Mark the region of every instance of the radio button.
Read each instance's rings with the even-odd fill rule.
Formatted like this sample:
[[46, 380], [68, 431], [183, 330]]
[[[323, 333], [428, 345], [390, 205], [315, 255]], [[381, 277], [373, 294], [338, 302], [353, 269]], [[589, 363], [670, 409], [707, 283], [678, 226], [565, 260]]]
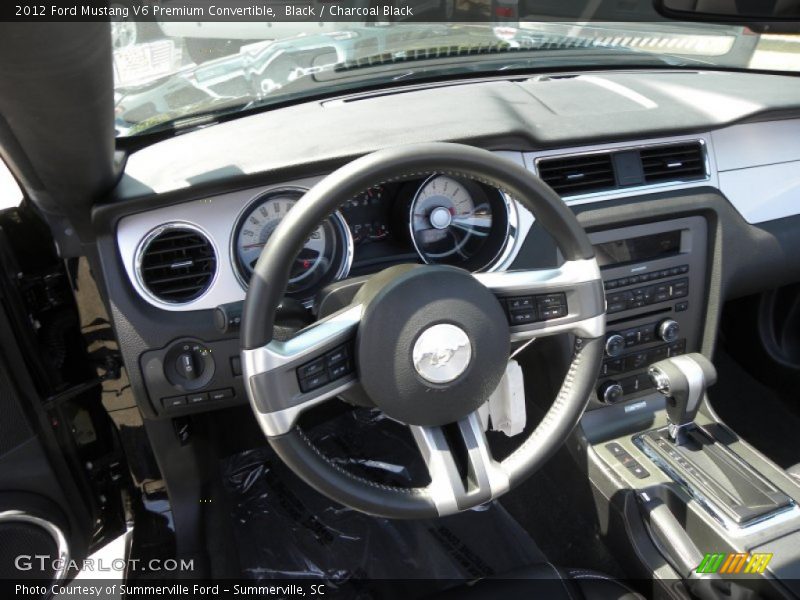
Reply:
[[602, 401], [608, 404], [613, 404], [621, 400], [622, 400], [624, 394], [622, 385], [615, 381], [610, 381], [603, 384], [598, 391], [598, 395]]
[[669, 350], [668, 346], [664, 345], [648, 350], [648, 362], [653, 363], [664, 359], [668, 357]]
[[665, 319], [658, 324], [657, 328], [658, 336], [664, 341], [670, 343], [677, 340], [680, 332], [680, 327], [678, 322], [672, 319]]
[[607, 313], [611, 314], [614, 313], [620, 312], [626, 309], [626, 302], [616, 302], [614, 303], [607, 303]]
[[625, 357], [625, 370], [633, 370], [641, 368], [648, 364], [648, 356], [647, 352], [638, 352]]
[[621, 335], [617, 333], [610, 333], [606, 339], [605, 348], [606, 355], [614, 358], [619, 356], [622, 352], [627, 344], [626, 339]]

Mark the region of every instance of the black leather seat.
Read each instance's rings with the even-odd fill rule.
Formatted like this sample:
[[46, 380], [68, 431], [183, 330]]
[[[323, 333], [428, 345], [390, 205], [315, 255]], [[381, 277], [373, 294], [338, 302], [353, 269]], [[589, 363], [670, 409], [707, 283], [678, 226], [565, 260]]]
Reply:
[[548, 563], [542, 563], [490, 579], [483, 579], [473, 584], [452, 589], [437, 598], [446, 599], [467, 599], [471, 600], [503, 598], [503, 600], [545, 598], [553, 600], [645, 600], [642, 596], [620, 581], [594, 571], [575, 569], [560, 569]]

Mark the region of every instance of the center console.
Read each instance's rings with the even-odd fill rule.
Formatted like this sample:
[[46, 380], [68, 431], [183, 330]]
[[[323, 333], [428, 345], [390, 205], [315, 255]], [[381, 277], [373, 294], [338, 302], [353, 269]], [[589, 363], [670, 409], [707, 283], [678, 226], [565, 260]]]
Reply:
[[800, 596], [800, 551], [800, 486], [779, 467], [721, 423], [705, 401], [705, 389], [716, 381], [716, 371], [707, 357], [699, 355], [708, 305], [710, 256], [707, 220], [699, 215], [589, 233], [603, 275], [607, 306], [607, 330], [604, 361], [597, 382], [597, 402], [593, 402], [581, 420], [581, 434], [588, 447], [588, 471], [594, 486], [620, 510], [613, 514], [599, 501], [598, 516], [607, 536], [620, 538], [620, 546], [629, 548], [631, 558], [668, 587], [679, 581], [697, 597], [712, 599], [739, 597], [795, 597]]
[[607, 331], [604, 360], [597, 385], [597, 397], [603, 404], [613, 404], [633, 399], [654, 392], [646, 370], [649, 365], [662, 359], [699, 350], [702, 331], [702, 317], [705, 306], [707, 255], [707, 224], [703, 217], [688, 217], [678, 219], [590, 233], [605, 285], [607, 309]]

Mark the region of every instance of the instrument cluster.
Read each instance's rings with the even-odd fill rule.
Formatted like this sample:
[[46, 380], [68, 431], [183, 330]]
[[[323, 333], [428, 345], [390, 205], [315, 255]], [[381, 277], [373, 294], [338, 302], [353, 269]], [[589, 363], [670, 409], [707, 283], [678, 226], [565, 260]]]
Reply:
[[[326, 284], [352, 276], [369, 274], [395, 264], [413, 262], [454, 265], [473, 271], [489, 270], [500, 256], [508, 241], [509, 232], [516, 222], [516, 209], [513, 202], [498, 190], [477, 182], [434, 173], [425, 179], [374, 186], [345, 202], [313, 232], [293, 263], [288, 295], [308, 303]], [[245, 288], [261, 252], [278, 224], [306, 191], [300, 188], [282, 188], [265, 192], [246, 207], [237, 219], [232, 242], [235, 271]]]

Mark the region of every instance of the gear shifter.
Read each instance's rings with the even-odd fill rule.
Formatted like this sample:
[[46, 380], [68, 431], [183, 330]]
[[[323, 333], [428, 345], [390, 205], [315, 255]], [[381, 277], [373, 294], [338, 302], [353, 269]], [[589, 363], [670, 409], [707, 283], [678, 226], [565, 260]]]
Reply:
[[670, 437], [678, 446], [686, 443], [686, 431], [692, 427], [705, 390], [716, 382], [717, 378], [716, 370], [712, 363], [698, 352], [662, 360], [650, 366], [648, 373], [657, 390], [668, 398], [667, 403], [668, 429]]

